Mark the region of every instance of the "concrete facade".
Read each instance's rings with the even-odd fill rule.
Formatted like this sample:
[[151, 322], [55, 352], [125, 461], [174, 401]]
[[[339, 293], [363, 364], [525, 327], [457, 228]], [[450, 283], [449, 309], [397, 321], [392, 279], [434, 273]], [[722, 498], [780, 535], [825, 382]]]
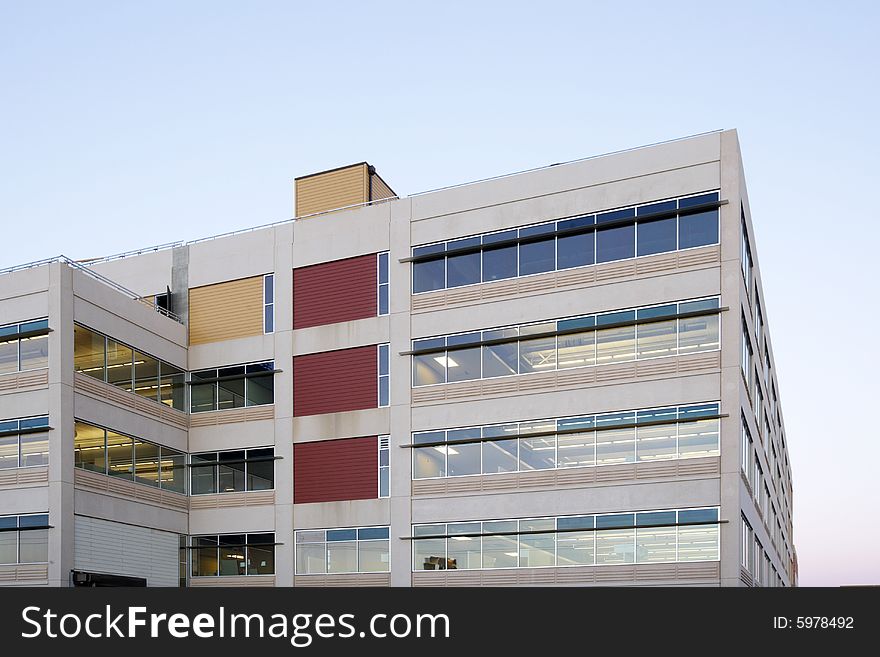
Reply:
[[[756, 326], [755, 302], [765, 306], [736, 131], [723, 131], [315, 216], [148, 253], [81, 264], [61, 260], [0, 273], [0, 326], [49, 318], [49, 363], [46, 371], [0, 374], [0, 420], [49, 415], [48, 466], [0, 471], [0, 516], [49, 513], [48, 564], [0, 564], [0, 585], [68, 586], [77, 564], [77, 526], [112, 524], [188, 536], [274, 532], [274, 574], [208, 577], [185, 576], [189, 586], [232, 585], [698, 585], [703, 586], [796, 585], [797, 571], [791, 524], [792, 487], [773, 356], [766, 324]], [[709, 297], [719, 298], [720, 350], [595, 368], [590, 380], [541, 373], [421, 387], [413, 387], [412, 340]], [[566, 479], [561, 469], [414, 480], [411, 442], [414, 432], [705, 403], [720, 403], [718, 456], [668, 460], [651, 469], [641, 462], [583, 468]], [[719, 191], [719, 239], [712, 245], [416, 294], [412, 293], [413, 247], [712, 191]], [[718, 507], [718, 558], [705, 561], [573, 566], [414, 570], [413, 525]], [[275, 469], [273, 490], [207, 495], [175, 495], [132, 482], [122, 486], [74, 467], [74, 420], [117, 431], [188, 454], [273, 446]], [[75, 373], [73, 335], [76, 322], [188, 372], [265, 361], [275, 362], [274, 405], [196, 413], [173, 410]], [[299, 267], [381, 252], [389, 252], [389, 314], [293, 331], [293, 272]], [[295, 415], [292, 359], [298, 356], [387, 342], [390, 346], [390, 404], [384, 407], [319, 415]], [[366, 436], [390, 436], [390, 496], [376, 499], [294, 504], [293, 445], [298, 442], [327, 441]], [[189, 289], [274, 273], [274, 332], [198, 345], [187, 345], [187, 293]], [[389, 526], [389, 572], [297, 574], [295, 531]], [[746, 319], [759, 379], [766, 382], [761, 411], [756, 408], [754, 381], [743, 375], [742, 316]], [[169, 582], [145, 564], [140, 574], [135, 562], [102, 573], [146, 578], [149, 584]], [[176, 322], [137, 298], [163, 293], [171, 288]], [[753, 464], [743, 473], [743, 421], [756, 449], [744, 462], [760, 464], [764, 477], [756, 493]], [[742, 273], [743, 225], [750, 244], [752, 273]], [[768, 433], [759, 422], [762, 416], [771, 418]], [[748, 557], [757, 539], [763, 552]], [[101, 572], [93, 558], [87, 568]]]

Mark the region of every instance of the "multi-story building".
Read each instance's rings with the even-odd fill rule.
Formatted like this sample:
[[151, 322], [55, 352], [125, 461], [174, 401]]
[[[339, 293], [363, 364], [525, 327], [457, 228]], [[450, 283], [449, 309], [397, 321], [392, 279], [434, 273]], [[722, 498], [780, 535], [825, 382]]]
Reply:
[[795, 585], [790, 466], [737, 133], [723, 131], [399, 198], [366, 162], [296, 179], [296, 219], [230, 234], [89, 261], [60, 258], [10, 268], [0, 274], [0, 583], [54, 586], [141, 583], [149, 585], [406, 586], [507, 585]]

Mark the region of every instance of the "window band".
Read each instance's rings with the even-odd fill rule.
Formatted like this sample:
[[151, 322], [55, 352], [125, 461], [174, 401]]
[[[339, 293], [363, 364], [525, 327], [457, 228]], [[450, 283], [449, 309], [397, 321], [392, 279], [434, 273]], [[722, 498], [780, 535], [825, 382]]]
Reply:
[[[628, 320], [584, 327], [576, 327], [558, 330], [479, 341], [446, 346], [432, 347], [400, 352], [399, 356], [417, 356], [456, 351], [472, 348], [502, 344], [506, 344], [565, 335], [578, 334], [616, 328], [663, 322], [672, 320], [714, 315], [727, 311], [729, 307], [724, 307], [679, 313], [662, 316], [639, 318]], [[428, 338], [418, 338], [415, 340], [432, 339]]]
[[[598, 230], [633, 225], [640, 222], [646, 222], [695, 214], [718, 208], [729, 203], [727, 199], [696, 205], [687, 208], [670, 210], [638, 216], [627, 217], [600, 223], [596, 223], [560, 230], [549, 231], [538, 235], [531, 235], [524, 237], [517, 237], [490, 243], [442, 250], [434, 253], [408, 257], [399, 259], [400, 263], [417, 263], [431, 261], [453, 256], [470, 254], [523, 244], [538, 242], [555, 237], [562, 237], [590, 233]], [[574, 215], [557, 219], [555, 221], [578, 218], [591, 215], [587, 213]], [[479, 235], [473, 237], [483, 237]]]

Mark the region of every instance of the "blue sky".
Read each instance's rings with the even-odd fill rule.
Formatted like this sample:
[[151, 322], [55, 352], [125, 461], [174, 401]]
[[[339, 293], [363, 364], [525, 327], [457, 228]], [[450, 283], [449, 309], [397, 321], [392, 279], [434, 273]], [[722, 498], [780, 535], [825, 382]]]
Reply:
[[291, 217], [293, 176], [367, 159], [401, 195], [720, 128], [739, 129], [794, 472], [796, 538], [803, 584], [880, 583], [877, 470], [880, 459], [880, 432], [860, 416], [878, 397], [876, 245], [880, 240], [876, 204], [860, 205], [877, 183], [878, 44], [874, 33], [880, 14], [877, 3], [533, 2], [358, 3], [230, 2], [0, 2], [0, 267], [63, 253], [81, 259], [177, 240], [189, 239]]

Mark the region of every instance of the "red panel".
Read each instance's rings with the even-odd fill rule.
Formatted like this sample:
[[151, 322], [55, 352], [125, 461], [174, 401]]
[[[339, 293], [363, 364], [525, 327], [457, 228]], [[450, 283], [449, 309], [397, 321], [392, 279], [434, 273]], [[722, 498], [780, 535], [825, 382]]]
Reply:
[[294, 307], [293, 328], [297, 329], [377, 316], [377, 253], [361, 256], [294, 269], [293, 273]]
[[378, 407], [378, 378], [377, 345], [297, 356], [293, 360], [294, 394], [294, 416], [303, 416], [373, 408]]
[[373, 499], [378, 497], [378, 452], [377, 437], [366, 437], [294, 444], [294, 503], [303, 503], [363, 499]]

